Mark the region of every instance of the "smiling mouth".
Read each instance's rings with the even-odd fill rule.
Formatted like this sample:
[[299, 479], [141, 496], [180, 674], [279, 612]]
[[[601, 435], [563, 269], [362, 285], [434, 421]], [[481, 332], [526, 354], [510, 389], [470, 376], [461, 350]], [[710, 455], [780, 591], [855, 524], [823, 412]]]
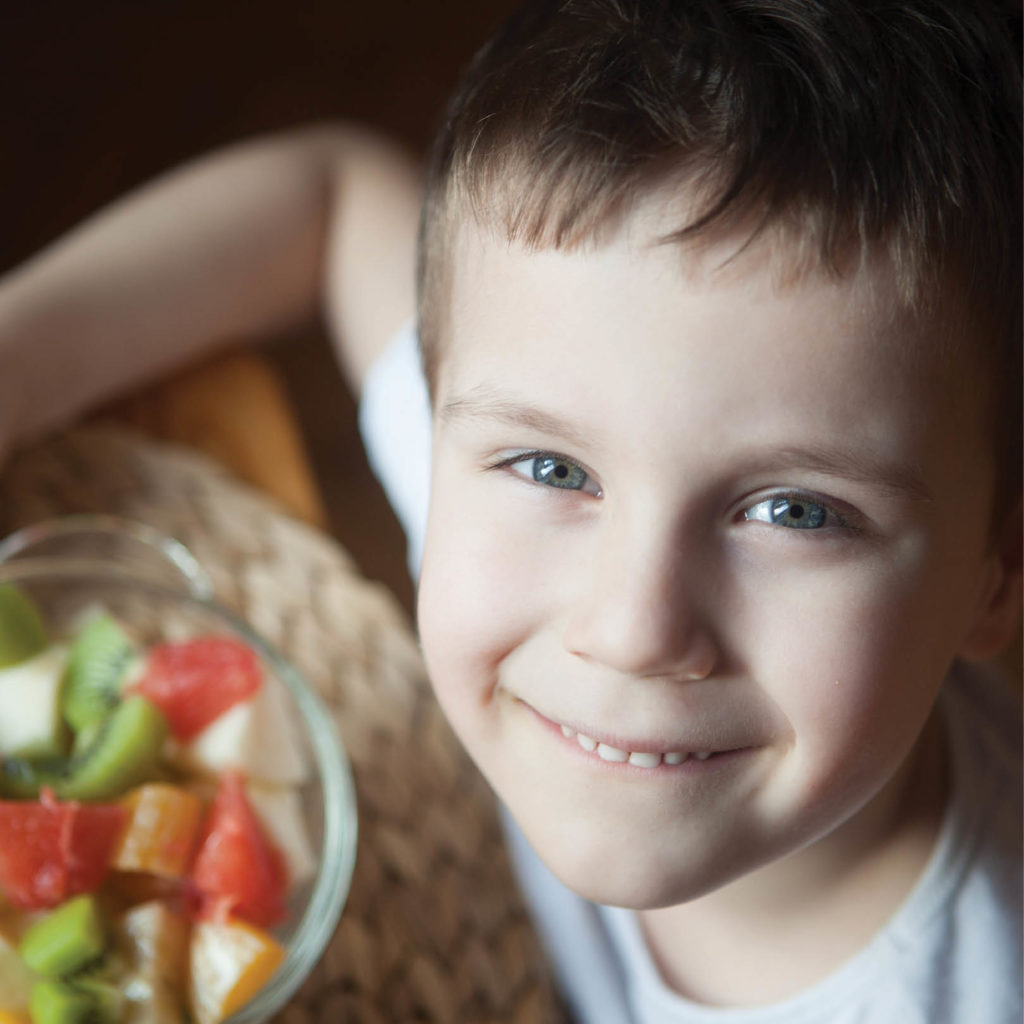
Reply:
[[591, 736], [549, 717], [521, 698], [513, 696], [514, 703], [521, 706], [549, 731], [557, 735], [560, 730], [563, 738], [584, 753], [591, 754], [605, 763], [628, 765], [644, 770], [652, 770], [664, 767], [673, 768], [683, 765], [693, 768], [705, 762], [717, 763], [731, 760], [736, 756], [753, 753], [760, 744], [730, 744], [711, 749], [686, 748], [682, 747], [660, 750], [654, 749], [655, 744], [644, 742], [642, 750], [630, 750], [625, 746], [619, 747]]
[[641, 768], [650, 769], [656, 768], [663, 764], [670, 766], [680, 765], [689, 760], [706, 761], [717, 755], [714, 751], [692, 751], [673, 750], [661, 752], [624, 750], [596, 740], [565, 725], [560, 725], [561, 733], [568, 739], [574, 739], [580, 748], [589, 753], [594, 753], [602, 760], [613, 763], [627, 763]]

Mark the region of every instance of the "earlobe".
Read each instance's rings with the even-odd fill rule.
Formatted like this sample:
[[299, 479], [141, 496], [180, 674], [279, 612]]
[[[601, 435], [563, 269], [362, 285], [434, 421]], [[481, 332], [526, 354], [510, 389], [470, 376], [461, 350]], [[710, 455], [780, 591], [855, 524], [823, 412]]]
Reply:
[[1024, 515], [1019, 501], [1012, 514], [1008, 516], [991, 557], [991, 575], [981, 595], [973, 623], [959, 652], [962, 657], [972, 660], [985, 660], [1000, 655], [1021, 631], [1022, 599], [1022, 575], [1024, 571]]

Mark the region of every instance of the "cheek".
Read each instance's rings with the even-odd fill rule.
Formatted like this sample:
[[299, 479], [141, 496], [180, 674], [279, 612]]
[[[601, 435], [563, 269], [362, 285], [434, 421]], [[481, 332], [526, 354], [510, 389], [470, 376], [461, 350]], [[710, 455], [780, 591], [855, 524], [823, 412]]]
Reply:
[[[877, 691], [889, 702], [901, 692], [931, 691], [938, 686], [960, 642], [956, 626], [963, 616], [962, 601], [948, 596], [958, 589], [919, 540], [894, 548], [888, 548], [874, 556], [814, 565], [774, 566], [774, 571], [759, 578], [754, 587], [738, 588], [732, 596], [737, 627], [731, 634], [759, 664], [749, 665], [756, 675], [764, 674], [822, 694], [825, 707], [835, 698], [833, 690], [851, 687], [868, 703]], [[755, 643], [743, 640], [757, 635]]]
[[891, 772], [911, 747], [930, 710], [956, 646], [947, 624], [932, 601], [936, 581], [915, 552], [908, 551], [900, 558], [891, 556], [863, 563], [815, 570], [814, 575], [778, 573], [758, 587], [754, 598], [737, 600], [735, 642], [741, 644], [746, 670], [766, 690], [788, 722], [803, 780], [812, 789], [839, 778], [864, 779]]
[[418, 595], [418, 626], [429, 675], [443, 707], [456, 725], [464, 716], [464, 704], [486, 702], [493, 693], [500, 664], [545, 619], [538, 600], [544, 589], [533, 585], [537, 571], [523, 537], [491, 507], [482, 507], [469, 490], [451, 484], [442, 472], [436, 475]]

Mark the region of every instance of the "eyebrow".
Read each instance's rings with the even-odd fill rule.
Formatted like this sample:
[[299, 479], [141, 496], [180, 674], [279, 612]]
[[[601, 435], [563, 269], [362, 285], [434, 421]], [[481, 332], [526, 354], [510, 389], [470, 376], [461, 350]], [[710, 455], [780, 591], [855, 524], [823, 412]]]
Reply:
[[478, 386], [465, 396], [452, 399], [441, 408], [439, 415], [441, 420], [447, 424], [484, 418], [504, 425], [528, 428], [543, 434], [556, 435], [575, 447], [589, 447], [590, 443], [587, 437], [576, 425], [557, 415], [527, 403], [513, 399], [483, 386]]
[[[767, 448], [750, 455], [750, 467], [767, 467], [772, 471], [809, 470], [828, 476], [864, 483], [881, 489], [894, 497], [926, 502], [931, 501], [932, 496], [920, 475], [909, 468], [875, 457], [869, 452], [857, 452], [821, 443]], [[440, 419], [447, 424], [483, 419], [509, 426], [528, 428], [544, 434], [557, 436], [573, 447], [586, 448], [591, 447], [591, 439], [574, 424], [558, 415], [510, 397], [487, 386], [477, 386], [466, 395], [449, 400], [439, 411]]]
[[920, 475], [911, 469], [876, 458], [870, 453], [855, 452], [831, 446], [812, 445], [788, 446], [771, 449], [758, 458], [758, 464], [767, 464], [771, 470], [799, 469], [815, 471], [825, 475], [868, 484], [882, 489], [893, 496], [918, 501], [932, 501], [932, 496]]

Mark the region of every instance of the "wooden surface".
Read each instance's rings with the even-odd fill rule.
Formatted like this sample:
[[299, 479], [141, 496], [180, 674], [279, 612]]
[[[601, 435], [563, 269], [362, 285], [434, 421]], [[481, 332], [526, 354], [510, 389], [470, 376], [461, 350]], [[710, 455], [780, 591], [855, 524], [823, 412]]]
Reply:
[[326, 527], [328, 517], [302, 437], [299, 422], [279, 371], [267, 356], [248, 350], [232, 350], [207, 359], [102, 411], [96, 419], [128, 424], [151, 436], [180, 443], [214, 457], [240, 479], [276, 499], [288, 513], [312, 525]]
[[384, 583], [411, 616], [414, 606], [414, 587], [407, 571], [404, 534], [366, 460], [358, 431], [355, 401], [344, 384], [328, 340], [322, 331], [310, 326], [259, 346], [236, 347], [208, 358], [101, 410], [92, 420], [130, 426], [150, 436], [178, 443], [212, 456], [243, 481], [275, 499], [288, 514], [324, 530], [350, 552], [364, 576]]

